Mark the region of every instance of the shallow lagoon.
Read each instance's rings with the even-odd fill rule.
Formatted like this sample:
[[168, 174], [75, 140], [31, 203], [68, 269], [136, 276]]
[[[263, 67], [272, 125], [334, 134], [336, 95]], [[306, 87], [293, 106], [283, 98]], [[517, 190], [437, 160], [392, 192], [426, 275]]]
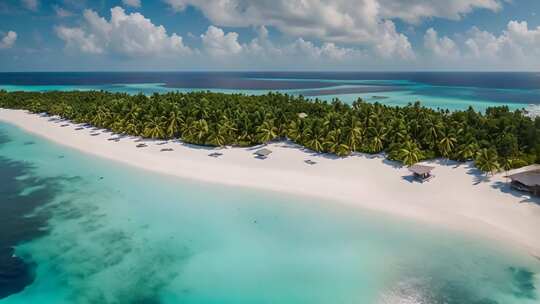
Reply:
[[[326, 202], [253, 190], [200, 183], [154, 174], [104, 160], [53, 144], [8, 125], [0, 125], [0, 158], [1, 174], [13, 182], [2, 188], [1, 195], [12, 199], [0, 201], [0, 211], [18, 216], [32, 211], [9, 208], [13, 204], [39, 202], [31, 217], [25, 216], [25, 235], [20, 235], [16, 253], [25, 263], [33, 282], [22, 291], [2, 299], [0, 303], [303, 303], [539, 303], [540, 261], [514, 250], [505, 249], [505, 245], [422, 224]], [[13, 223], [3, 231], [24, 228]], [[0, 240], [9, 234], [1, 233]]]

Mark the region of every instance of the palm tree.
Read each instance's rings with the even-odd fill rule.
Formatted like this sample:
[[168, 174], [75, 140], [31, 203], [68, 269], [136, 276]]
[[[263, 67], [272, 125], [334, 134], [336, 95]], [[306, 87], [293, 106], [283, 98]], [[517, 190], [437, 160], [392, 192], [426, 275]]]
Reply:
[[439, 141], [439, 137], [442, 132], [444, 125], [439, 121], [434, 121], [434, 119], [433, 118], [429, 118], [426, 123], [425, 126], [425, 135], [424, 135], [426, 143], [428, 143], [431, 148], [437, 147], [436, 146]]
[[34, 113], [38, 113], [43, 112], [44, 107], [42, 105], [39, 101], [32, 101], [29, 107], [29, 110]]
[[340, 144], [341, 129], [336, 129], [327, 133], [326, 137], [324, 141], [323, 145], [326, 150], [327, 151], [331, 153], [336, 153], [337, 149]]
[[399, 159], [400, 160], [407, 166], [411, 166], [417, 163], [421, 160], [422, 156], [422, 151], [421, 151], [416, 143], [410, 140], [406, 140], [401, 146], [397, 152], [397, 155]]
[[347, 144], [341, 143], [340, 142], [334, 149], [336, 155], [342, 157], [347, 156], [351, 154], [351, 149]]
[[167, 122], [167, 126], [166, 133], [169, 138], [174, 138], [179, 135], [179, 133], [183, 126], [184, 122], [184, 120], [182, 116], [178, 111], [174, 110], [169, 113], [169, 116]]
[[397, 143], [404, 142], [408, 137], [409, 136], [406, 125], [403, 119], [400, 118], [393, 121], [393, 125], [392, 125], [390, 134], [391, 140], [392, 142]]
[[117, 118], [119, 119], [115, 119], [111, 126], [111, 130], [116, 133], [124, 133], [125, 122], [123, 119]]
[[341, 124], [341, 118], [339, 114], [334, 112], [330, 112], [324, 117], [323, 126], [324, 127], [329, 130], [335, 129], [339, 127]]
[[110, 114], [109, 109], [104, 106], [100, 106], [97, 110], [96, 114], [95, 115], [92, 120], [92, 123], [97, 126], [102, 127], [107, 125]]
[[124, 132], [131, 135], [136, 135], [139, 133], [139, 129], [137, 125], [134, 121], [131, 120], [126, 122], [124, 128]]
[[210, 134], [207, 139], [209, 144], [216, 146], [221, 147], [226, 145], [227, 139], [224, 132], [224, 129], [218, 127], [216, 131], [214, 128]]
[[443, 132], [439, 141], [438, 145], [439, 151], [442, 153], [440, 154], [448, 160], [453, 150], [454, 146], [457, 141], [457, 140], [454, 134], [447, 130], [447, 131]]
[[277, 136], [278, 130], [275, 126], [273, 120], [265, 120], [257, 129], [258, 133], [258, 137], [261, 142], [265, 143], [270, 141], [276, 138]]
[[301, 128], [301, 121], [299, 120], [292, 120], [289, 124], [287, 130], [287, 137], [292, 140], [295, 141], [299, 140], [301, 136], [302, 133]]
[[209, 102], [207, 98], [204, 97], [194, 104], [192, 114], [194, 117], [200, 120], [208, 117], [209, 110], [208, 107]]
[[353, 118], [352, 118], [349, 126], [345, 128], [345, 133], [346, 135], [348, 148], [353, 151], [357, 151], [358, 147], [362, 140], [363, 136], [363, 131], [357, 119]]
[[457, 155], [460, 159], [465, 161], [470, 160], [474, 158], [479, 148], [477, 143], [470, 141], [472, 142], [465, 143], [459, 146], [458, 147], [457, 151]]
[[321, 129], [315, 126], [316, 127], [306, 128], [305, 131], [302, 136], [303, 138], [307, 138], [308, 140], [306, 143], [307, 147], [317, 152], [322, 152], [324, 149], [324, 137], [322, 134]]
[[165, 137], [165, 133], [161, 117], [152, 117], [145, 125], [144, 134], [145, 136], [156, 139], [163, 138]]
[[502, 165], [503, 169], [507, 172], [512, 169], [521, 167], [526, 166], [527, 166], [527, 162], [519, 158], [505, 158]]
[[223, 115], [220, 121], [217, 125], [217, 130], [224, 136], [226, 140], [230, 142], [233, 135], [237, 130], [233, 124], [233, 123], [227, 116]]
[[477, 168], [487, 173], [488, 172], [492, 174], [492, 175], [500, 169], [500, 164], [499, 166], [497, 151], [493, 148], [488, 149], [484, 148], [478, 151], [475, 160], [475, 164]]
[[384, 147], [384, 141], [386, 137], [386, 128], [382, 126], [377, 126], [379, 127], [370, 127], [370, 133], [371, 137], [370, 150], [373, 153], [378, 153], [382, 151]]
[[124, 118], [124, 119], [128, 120], [135, 121], [137, 120], [141, 109], [140, 109], [139, 105], [134, 104], [130, 104], [132, 105], [129, 105], [129, 109]]
[[205, 142], [204, 140], [207, 136], [209, 131], [209, 127], [207, 122], [205, 119], [201, 119], [194, 122], [194, 138], [196, 139], [196, 143], [200, 144], [204, 144]]

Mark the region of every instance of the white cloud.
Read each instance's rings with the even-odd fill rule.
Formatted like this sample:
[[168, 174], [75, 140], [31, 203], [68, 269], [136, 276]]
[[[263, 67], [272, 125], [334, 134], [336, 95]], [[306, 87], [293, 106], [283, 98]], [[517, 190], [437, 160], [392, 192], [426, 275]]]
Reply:
[[122, 0], [122, 3], [127, 6], [138, 8], [142, 7], [141, 6], [141, 1], [139, 0]]
[[84, 10], [84, 23], [82, 27], [78, 27], [72, 28], [61, 26], [56, 27], [56, 32], [59, 38], [65, 41], [67, 48], [95, 54], [110, 53], [132, 57], [150, 55], [171, 56], [190, 53], [192, 51], [183, 44], [183, 38], [174, 33], [168, 36], [165, 27], [155, 25], [148, 19], [139, 13], [126, 14], [124, 10], [120, 7], [111, 8], [111, 18], [109, 22], [104, 18], [99, 16], [95, 11], [89, 10]]
[[[507, 25], [507, 28], [498, 36], [492, 33], [474, 28], [468, 32], [465, 44], [469, 56], [474, 58], [481, 59], [495, 60], [500, 59], [516, 60], [521, 61], [538, 58], [540, 54], [540, 27], [529, 29], [527, 22], [510, 21]], [[536, 59], [531, 62], [537, 62]]]
[[[435, 67], [498, 70], [514, 70], [518, 69], [523, 70], [537, 70], [540, 66], [540, 27], [530, 28], [526, 21], [509, 21], [504, 31], [499, 34], [481, 30], [475, 26], [463, 34], [457, 34], [455, 40], [445, 36], [440, 37], [435, 29], [431, 28], [427, 30], [424, 36], [424, 46], [428, 55], [432, 55], [435, 59], [444, 59], [445, 61], [439, 60], [433, 62], [438, 64]], [[460, 66], [455, 65], [458, 58]]]
[[[395, 0], [310, 0], [260, 0], [256, 1], [238, 0], [166, 0], [174, 9], [181, 10], [192, 4], [200, 9], [213, 24], [202, 35], [192, 35], [189, 41], [201, 40], [200, 49], [192, 49], [184, 45], [182, 38], [176, 34], [168, 34], [164, 27], [156, 25], [139, 13], [128, 14], [120, 7], [112, 8], [109, 21], [90, 9], [84, 12], [80, 27], [56, 26], [56, 33], [66, 44], [66, 48], [92, 54], [107, 54], [122, 55], [133, 58], [148, 55], [157, 55], [149, 58], [159, 58], [191, 54], [190, 61], [197, 66], [273, 67], [311, 67], [314, 62], [320, 67], [375, 68], [379, 67], [392, 68], [448, 68], [503, 69], [516, 67], [522, 69], [540, 68], [540, 27], [530, 28], [527, 22], [510, 21], [502, 32], [494, 33], [474, 28], [465, 33], [454, 33], [450, 36], [440, 35], [435, 28], [429, 28], [423, 36], [423, 52], [416, 55], [406, 34], [398, 31], [393, 19], [398, 18], [407, 23], [404, 29], [426, 18], [438, 18], [457, 19], [474, 10], [481, 8], [495, 11], [501, 9], [502, 0], [456, 0], [452, 1], [420, 0], [399, 1]], [[252, 27], [258, 35], [249, 41], [242, 40], [237, 32], [226, 30], [231, 26]], [[279, 41], [269, 38], [269, 29], [287, 34]]]
[[61, 7], [57, 5], [54, 5], [53, 8], [57, 16], [62, 18], [66, 17], [70, 17], [74, 15], [74, 13]]
[[499, 11], [502, 7], [502, 0], [409, 0], [405, 1], [401, 0], [379, 0], [380, 9], [380, 13], [383, 18], [398, 18], [410, 23], [417, 23], [426, 18], [432, 18], [436, 17], [454, 20], [459, 20], [463, 16], [471, 12], [476, 9], [487, 9], [493, 11]]
[[313, 59], [336, 62], [361, 56], [362, 54], [359, 50], [348, 48], [340, 47], [333, 43], [329, 42], [324, 43], [320, 46], [316, 46], [313, 42], [300, 38], [289, 44], [279, 45], [274, 45], [268, 38], [268, 31], [264, 26], [257, 28], [257, 37], [250, 41], [249, 43], [243, 44], [238, 41], [239, 35], [235, 32], [230, 32], [226, 33], [222, 29], [215, 26], [210, 26], [206, 32], [200, 36], [202, 41], [203, 52], [210, 55], [215, 58], [221, 58], [226, 57], [255, 62], [259, 61], [285, 61], [289, 60], [302, 61]]
[[179, 12], [179, 11], [183, 11], [186, 7], [188, 3], [184, 0], [164, 0], [173, 10]]
[[13, 47], [17, 39], [17, 33], [13, 31], [8, 31], [8, 32], [0, 41], [0, 49], [7, 49]]
[[333, 60], [343, 60], [353, 55], [356, 51], [352, 49], [348, 48], [339, 47], [337, 46], [333, 43], [324, 43], [320, 48], [320, 54], [324, 57], [326, 57]]
[[238, 39], [238, 34], [235, 32], [230, 32], [225, 34], [223, 30], [217, 27], [213, 26], [209, 26], [206, 33], [202, 34], [201, 38], [204, 48], [210, 55], [218, 57], [237, 54], [242, 51], [243, 47], [239, 44]]
[[398, 0], [275, 0], [165, 0], [173, 10], [180, 11], [191, 5], [200, 9], [212, 23], [218, 26], [234, 26], [238, 27], [255, 26], [271, 26], [288, 35], [298, 38], [311, 38], [330, 43], [343, 43], [353, 45], [359, 45], [370, 48], [378, 55], [384, 58], [392, 58], [411, 59], [415, 57], [413, 50], [407, 36], [397, 31], [392, 19], [397, 18], [409, 23], [416, 23], [423, 19], [436, 17], [451, 19], [457, 19], [475, 9], [487, 9], [495, 11], [501, 8], [501, 0], [410, 0], [406, 1]]
[[379, 37], [373, 42], [376, 53], [380, 56], [384, 58], [389, 58], [396, 57], [403, 59], [414, 59], [415, 55], [411, 45], [407, 37], [403, 34], [401, 34], [396, 31], [394, 23], [390, 21], [385, 21], [379, 34]]
[[88, 34], [80, 28], [71, 28], [60, 26], [55, 28], [58, 37], [66, 42], [66, 48], [71, 49], [77, 49], [85, 53], [96, 54], [100, 54], [104, 53], [104, 48], [99, 41], [95, 34]]
[[24, 7], [28, 9], [33, 11], [37, 11], [38, 8], [40, 3], [39, 2], [38, 0], [23, 0], [21, 1]]
[[380, 19], [378, 15], [379, 9], [377, 0], [360, 0], [354, 1], [340, 0], [332, 1], [326, 0], [306, 1], [270, 0], [251, 1], [243, 0], [166, 0], [174, 10], [184, 10], [188, 4], [198, 7], [214, 24], [221, 26], [272, 26], [284, 33], [297, 38], [314, 38], [323, 42], [352, 44], [359, 45], [363, 44], [377, 46], [382, 35], [386, 39], [380, 46], [389, 46], [390, 48], [384, 50], [384, 55], [411, 57], [410, 43], [405, 35], [396, 33], [392, 21]]
[[[290, 43], [275, 45], [269, 38], [269, 33], [265, 26], [261, 26], [254, 28], [258, 36], [246, 43], [241, 43], [237, 32], [226, 32], [222, 28], [212, 25], [207, 28], [206, 32], [199, 36], [201, 43], [201, 49], [191, 49], [184, 45], [181, 37], [175, 34], [168, 35], [164, 27], [154, 25], [151, 21], [139, 13], [127, 14], [121, 7], [116, 7], [111, 10], [111, 17], [109, 21], [92, 10], [84, 10], [82, 26], [78, 27], [59, 26], [55, 28], [57, 36], [65, 42], [66, 49], [96, 55], [115, 54], [133, 58], [148, 55], [191, 55], [193, 60], [217, 59], [217, 62], [235, 64], [254, 63], [263, 61], [267, 63], [277, 61], [284, 62], [295, 61], [304, 62], [315, 59], [325, 62], [340, 62], [353, 58], [360, 58], [364, 54], [358, 49], [339, 46], [332, 42], [325, 42], [317, 45], [310, 41], [299, 38]], [[227, 57], [226, 61], [220, 60]]]
[[436, 57], [444, 59], [456, 59], [460, 57], [460, 51], [458, 47], [454, 41], [447, 36], [439, 37], [437, 31], [430, 27], [426, 32], [424, 36], [424, 47]]
[[350, 48], [337, 47], [334, 43], [324, 43], [319, 47], [313, 44], [312, 42], [299, 38], [292, 44], [284, 48], [286, 54], [290, 56], [300, 57], [301, 58], [306, 57], [313, 59], [325, 59], [335, 61], [340, 61], [353, 58], [355, 56], [361, 56], [361, 51]]

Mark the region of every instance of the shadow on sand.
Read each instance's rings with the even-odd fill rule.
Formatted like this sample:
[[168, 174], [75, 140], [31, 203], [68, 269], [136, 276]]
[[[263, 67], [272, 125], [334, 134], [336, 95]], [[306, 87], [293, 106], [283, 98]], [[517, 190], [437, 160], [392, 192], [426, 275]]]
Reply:
[[472, 162], [471, 162], [464, 163], [467, 169], [466, 173], [471, 176], [473, 177], [473, 185], [478, 185], [478, 184], [491, 181], [491, 177], [475, 167], [474, 166]]
[[511, 187], [509, 183], [500, 181], [493, 183], [492, 188], [497, 189], [502, 192], [513, 196], [519, 199], [521, 199], [520, 203], [526, 203], [535, 204], [540, 206], [540, 198], [531, 195], [525, 192], [523, 192], [516, 190]]

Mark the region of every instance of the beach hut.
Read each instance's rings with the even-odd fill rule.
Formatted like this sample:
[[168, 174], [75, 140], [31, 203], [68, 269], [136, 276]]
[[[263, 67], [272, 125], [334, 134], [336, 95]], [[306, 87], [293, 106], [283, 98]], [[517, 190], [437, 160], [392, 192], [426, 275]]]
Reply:
[[413, 174], [414, 178], [422, 182], [430, 180], [433, 176], [430, 172], [435, 168], [433, 167], [424, 165], [416, 164], [408, 168]]
[[268, 157], [272, 152], [272, 151], [266, 148], [265, 148], [258, 150], [254, 153], [258, 159], [259, 158], [264, 159]]
[[540, 169], [531, 170], [522, 172], [507, 176], [511, 180], [511, 184], [512, 188], [516, 189], [516, 190], [528, 192], [536, 196], [540, 196]]

